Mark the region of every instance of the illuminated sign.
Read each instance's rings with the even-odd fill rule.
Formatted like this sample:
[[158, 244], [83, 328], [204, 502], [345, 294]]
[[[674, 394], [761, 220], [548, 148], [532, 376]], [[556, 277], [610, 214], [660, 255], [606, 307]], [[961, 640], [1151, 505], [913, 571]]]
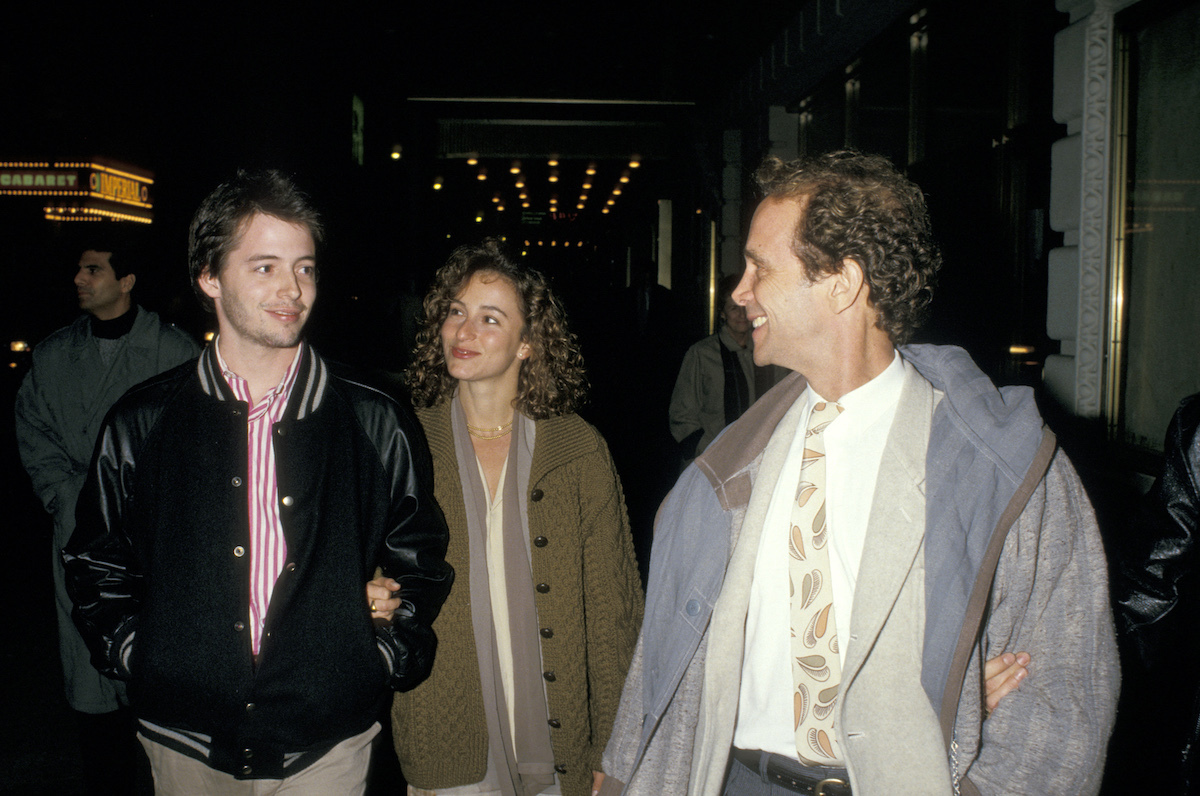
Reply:
[[78, 176], [76, 172], [70, 171], [39, 170], [0, 169], [0, 188], [78, 188]]
[[50, 199], [52, 203], [44, 208], [46, 219], [55, 221], [114, 220], [151, 223], [153, 205], [149, 189], [154, 182], [152, 173], [102, 158], [94, 158], [90, 161], [76, 162], [0, 162], [0, 195], [50, 197], [77, 197], [73, 199]]
[[121, 203], [139, 206], [148, 206], [149, 190], [148, 183], [140, 182], [136, 179], [95, 170], [89, 177], [89, 183], [93, 195]]

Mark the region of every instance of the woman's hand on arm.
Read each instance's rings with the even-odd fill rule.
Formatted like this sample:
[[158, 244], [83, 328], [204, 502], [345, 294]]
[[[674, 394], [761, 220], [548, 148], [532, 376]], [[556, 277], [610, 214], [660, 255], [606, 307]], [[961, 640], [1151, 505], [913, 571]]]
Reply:
[[381, 575], [366, 583], [365, 589], [367, 605], [371, 612], [372, 619], [381, 619], [390, 622], [396, 609], [401, 605], [400, 594], [400, 584], [393, 579]]
[[984, 666], [986, 713], [990, 714], [1000, 703], [1003, 698], [1017, 688], [1028, 675], [1028, 666], [1031, 660], [1030, 655], [1025, 652], [1013, 653], [1007, 652], [987, 661]]

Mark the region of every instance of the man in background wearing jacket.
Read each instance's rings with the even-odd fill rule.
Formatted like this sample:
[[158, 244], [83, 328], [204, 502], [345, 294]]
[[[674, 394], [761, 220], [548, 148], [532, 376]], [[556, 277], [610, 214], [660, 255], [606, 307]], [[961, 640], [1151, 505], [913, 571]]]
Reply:
[[[796, 371], [754, 405], [687, 469], [659, 513], [643, 630], [604, 762], [605, 790], [659, 794], [822, 794], [1096, 793], [1114, 716], [1118, 675], [1103, 551], [1090, 507], [1072, 467], [1044, 427], [1029, 389], [996, 389], [960, 348], [905, 345], [925, 315], [940, 259], [931, 239], [923, 194], [883, 158], [844, 152], [788, 163], [770, 159], [757, 174], [765, 197], [754, 215], [745, 250], [746, 272], [733, 295], [752, 321], [756, 364], [778, 364]], [[985, 720], [982, 661], [1018, 649], [1031, 653], [1031, 676]]]
[[200, 349], [186, 333], [161, 321], [156, 314], [136, 305], [131, 294], [141, 266], [133, 239], [106, 229], [86, 232], [74, 280], [79, 306], [84, 312], [74, 323], [53, 333], [34, 348], [32, 367], [18, 391], [15, 407], [16, 432], [21, 459], [46, 510], [53, 516], [53, 568], [60, 649], [67, 699], [77, 719], [84, 777], [89, 793], [128, 792], [132, 787], [135, 745], [129, 712], [122, 708], [125, 697], [123, 687], [100, 674], [90, 662], [88, 650], [71, 620], [72, 604], [66, 591], [60, 552], [74, 530], [76, 503], [102, 422], [111, 405], [130, 387], [196, 356]]
[[[430, 457], [413, 416], [383, 394], [336, 372], [301, 336], [317, 293], [317, 245], [322, 237], [321, 221], [303, 193], [279, 172], [239, 173], [204, 199], [189, 229], [189, 271], [199, 297], [217, 317], [218, 335], [197, 360], [145, 383], [120, 399], [103, 427], [77, 512], [77, 529], [63, 553], [77, 623], [104, 673], [127, 680], [158, 793], [259, 793], [262, 783], [306, 793], [362, 793], [379, 713], [391, 689], [414, 688], [431, 670], [436, 643], [431, 627], [454, 577], [444, 559], [448, 531], [432, 496]], [[374, 610], [363, 589], [378, 568], [401, 584], [401, 606], [388, 616]]]

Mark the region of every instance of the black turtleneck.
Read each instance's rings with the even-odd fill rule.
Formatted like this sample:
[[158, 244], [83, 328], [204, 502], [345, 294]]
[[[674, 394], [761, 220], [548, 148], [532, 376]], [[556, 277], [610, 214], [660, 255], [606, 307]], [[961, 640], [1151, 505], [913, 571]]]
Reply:
[[101, 320], [94, 316], [91, 317], [91, 329], [93, 336], [103, 339], [115, 340], [125, 335], [131, 330], [137, 315], [137, 304], [131, 304], [129, 310], [123, 314], [115, 318], [107, 320]]

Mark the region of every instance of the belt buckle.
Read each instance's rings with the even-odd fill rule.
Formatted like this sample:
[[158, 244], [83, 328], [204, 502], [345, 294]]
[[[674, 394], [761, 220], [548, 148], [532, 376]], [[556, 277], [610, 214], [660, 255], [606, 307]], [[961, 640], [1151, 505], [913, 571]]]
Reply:
[[813, 796], [831, 796], [824, 791], [824, 787], [828, 785], [846, 787], [847, 783], [839, 778], [828, 778], [820, 780], [816, 783], [813, 789]]

